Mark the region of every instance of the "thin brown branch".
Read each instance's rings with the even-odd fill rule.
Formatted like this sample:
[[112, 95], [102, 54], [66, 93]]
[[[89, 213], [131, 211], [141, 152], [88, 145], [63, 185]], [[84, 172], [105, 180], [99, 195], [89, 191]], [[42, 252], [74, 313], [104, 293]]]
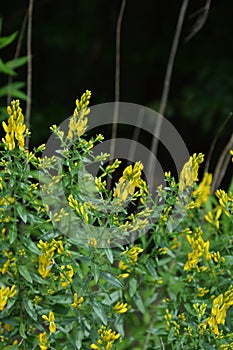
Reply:
[[185, 17], [186, 11], [188, 6], [189, 0], [183, 0], [183, 2], [180, 11], [176, 29], [175, 32], [168, 61], [164, 84], [159, 113], [163, 115], [165, 112], [167, 104], [168, 97], [170, 89], [170, 86], [173, 69], [175, 59], [178, 47], [180, 37]]
[[192, 38], [202, 29], [206, 22], [209, 14], [211, 4], [211, 0], [206, 0], [205, 6], [202, 8], [195, 14], [194, 15], [201, 13], [201, 15], [199, 15], [192, 29], [190, 34], [187, 36], [185, 40], [188, 41]]
[[[32, 24], [33, 4], [33, 0], [29, 0], [28, 16], [28, 20], [27, 41], [27, 53], [28, 59], [27, 80], [27, 96], [26, 117], [26, 124], [29, 129], [30, 127], [31, 108], [32, 90], [32, 49], [31, 45], [32, 41]], [[27, 136], [26, 141], [26, 146], [29, 147], [29, 139]]]
[[209, 171], [209, 168], [211, 159], [214, 149], [215, 146], [217, 141], [223, 130], [229, 121], [232, 116], [232, 113], [230, 113], [223, 123], [217, 131], [217, 132], [211, 144], [210, 149], [208, 153], [208, 155], [205, 163], [204, 174]]
[[213, 193], [217, 190], [221, 183], [225, 175], [230, 159], [231, 159], [229, 150], [233, 148], [233, 133], [223, 150], [220, 156], [215, 170], [212, 184], [211, 191]]
[[[189, 1], [190, 0], [183, 0], [180, 10], [179, 15], [173, 40], [168, 61], [167, 66], [164, 82], [159, 112], [162, 116], [165, 113], [169, 94], [172, 75], [175, 59], [177, 51], [181, 33]], [[152, 170], [152, 166], [153, 162], [152, 157], [157, 154], [159, 141], [157, 138], [153, 138], [152, 142], [151, 151], [151, 158], [148, 164], [150, 168], [148, 174], [150, 174]], [[153, 132], [153, 136], [154, 134], [160, 135], [161, 130], [162, 126], [162, 118], [157, 118]]]
[[115, 140], [117, 133], [117, 125], [119, 110], [119, 105], [118, 103], [120, 99], [120, 67], [121, 35], [122, 21], [126, 4], [126, 0], [122, 0], [121, 6], [117, 21], [116, 34], [116, 47], [115, 68], [115, 103], [113, 119], [112, 132], [111, 138], [110, 153], [113, 157], [114, 159], [115, 149]]
[[[116, 34], [116, 41], [115, 68], [115, 101], [113, 118], [112, 127], [111, 141], [110, 146], [110, 154], [112, 158], [112, 160], [114, 159], [115, 151], [116, 139], [115, 141], [117, 134], [117, 126], [119, 111], [119, 103], [118, 103], [120, 99], [120, 67], [121, 41], [121, 37], [122, 21], [125, 9], [126, 4], [126, 0], [122, 0], [122, 1], [119, 14], [117, 19]], [[107, 187], [110, 189], [111, 185], [111, 178], [110, 180], [109, 178]], [[110, 165], [112, 163], [111, 159], [110, 161]]]

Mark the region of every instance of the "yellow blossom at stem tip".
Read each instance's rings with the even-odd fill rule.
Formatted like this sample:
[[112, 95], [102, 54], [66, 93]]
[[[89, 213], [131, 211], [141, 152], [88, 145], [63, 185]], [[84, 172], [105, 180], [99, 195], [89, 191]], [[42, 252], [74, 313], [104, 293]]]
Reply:
[[50, 310], [49, 315], [50, 316], [42, 315], [42, 318], [48, 322], [49, 322], [49, 329], [51, 333], [55, 333], [56, 331], [56, 325], [54, 321], [55, 321], [54, 313], [51, 311]]
[[5, 139], [3, 138], [2, 140], [5, 145], [6, 149], [13, 150], [16, 146], [15, 141], [17, 141], [19, 148], [20, 146], [23, 150], [24, 148], [24, 134], [29, 132], [28, 131], [24, 122], [24, 116], [20, 107], [20, 103], [19, 100], [14, 100], [11, 102], [11, 106], [7, 106], [7, 112], [9, 115], [8, 122], [8, 126], [3, 120], [2, 124], [3, 128], [6, 133]]

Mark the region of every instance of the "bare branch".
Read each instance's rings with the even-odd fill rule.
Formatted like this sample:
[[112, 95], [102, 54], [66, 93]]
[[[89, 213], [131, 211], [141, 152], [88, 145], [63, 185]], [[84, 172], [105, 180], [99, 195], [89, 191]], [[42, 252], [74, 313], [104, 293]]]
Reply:
[[230, 160], [231, 159], [229, 151], [233, 148], [233, 133], [223, 150], [219, 158], [214, 174], [211, 190], [212, 193], [214, 193], [218, 188], [221, 183], [222, 179], [223, 179], [226, 172], [227, 167]]
[[[193, 16], [199, 15], [192, 29], [190, 34], [187, 36], [185, 40], [188, 41], [192, 38], [202, 29], [205, 24], [207, 20], [210, 9], [211, 4], [211, 0], [206, 0], [205, 6], [196, 12]], [[201, 15], [198, 14], [201, 13]]]
[[121, 6], [117, 21], [116, 34], [116, 51], [115, 72], [115, 105], [113, 118], [112, 133], [111, 138], [110, 153], [113, 158], [114, 158], [115, 150], [115, 140], [117, 132], [117, 125], [119, 110], [119, 105], [118, 103], [120, 99], [120, 59], [121, 39], [121, 35], [122, 21], [124, 13], [126, 2], [126, 0], [122, 0]]
[[217, 141], [223, 130], [232, 116], [232, 113], [230, 113], [223, 123], [217, 131], [217, 132], [211, 144], [205, 164], [204, 173], [208, 172], [212, 155]]
[[[162, 116], [165, 113], [167, 105], [168, 97], [170, 89], [170, 86], [174, 63], [178, 47], [180, 37], [185, 17], [186, 11], [188, 6], [189, 0], [183, 0], [181, 7], [174, 36], [171, 48], [167, 66], [164, 82], [159, 112]], [[158, 146], [158, 139], [153, 138], [152, 142], [151, 151], [151, 160], [148, 162], [149, 166], [149, 170], [148, 174], [150, 174], [152, 170], [152, 163], [153, 165], [152, 157], [157, 154]], [[154, 129], [153, 134], [160, 135], [162, 124], [162, 118], [157, 118]]]
[[[112, 164], [114, 158], [117, 132], [117, 125], [119, 113], [120, 88], [120, 59], [121, 39], [121, 35], [122, 21], [126, 4], [126, 0], [122, 0], [120, 10], [117, 21], [116, 32], [116, 45], [115, 66], [115, 102], [113, 116], [112, 130], [110, 148], [110, 154], [112, 158], [112, 160], [110, 160], [110, 164]], [[112, 181], [111, 178], [108, 178], [107, 183], [107, 187], [110, 191]]]
[[[28, 16], [28, 20], [27, 41], [27, 53], [28, 59], [27, 80], [27, 96], [26, 117], [26, 124], [29, 129], [30, 127], [31, 108], [32, 88], [32, 52], [31, 48], [32, 36], [32, 24], [33, 4], [33, 0], [29, 0]], [[26, 141], [26, 145], [28, 148], [29, 144], [29, 139], [27, 136]]]

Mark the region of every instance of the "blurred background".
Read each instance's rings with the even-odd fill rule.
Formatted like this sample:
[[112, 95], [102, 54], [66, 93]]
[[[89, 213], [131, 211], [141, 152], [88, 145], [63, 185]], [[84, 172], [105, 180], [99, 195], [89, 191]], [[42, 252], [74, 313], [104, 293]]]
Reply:
[[[67, 0], [34, 0], [32, 27], [32, 111], [31, 117], [32, 146], [45, 142], [50, 135], [49, 126], [56, 123], [57, 125], [72, 113], [76, 99], [87, 89], [92, 91], [92, 104], [114, 101], [116, 26], [121, 4], [120, 0], [105, 1]], [[198, 152], [208, 153], [212, 141], [233, 108], [233, 27], [232, 22], [233, 2], [229, 0], [221, 1], [212, 1], [207, 20], [202, 29], [190, 40], [186, 40], [193, 29], [206, 1], [189, 1], [173, 70], [170, 92], [165, 116], [178, 130], [191, 153]], [[121, 66], [120, 101], [135, 103], [151, 107], [157, 111], [159, 108], [169, 54], [182, 1], [165, 1], [148, 0], [144, 2], [127, 0], [122, 22], [121, 35]], [[2, 37], [21, 30], [29, 1], [9, 1], [1, 1], [0, 14], [3, 20]], [[232, 119], [226, 125], [220, 133], [212, 161], [212, 169], [232, 131]], [[0, 51], [2, 61], [6, 62], [14, 57], [18, 39]], [[27, 81], [27, 65], [17, 68], [17, 76], [12, 77], [13, 81]], [[27, 55], [27, 26], [20, 50], [20, 56]], [[8, 77], [0, 73], [0, 87], [7, 83]], [[0, 99], [1, 108], [7, 105], [7, 97], [3, 95]], [[21, 89], [26, 93], [26, 85]]]

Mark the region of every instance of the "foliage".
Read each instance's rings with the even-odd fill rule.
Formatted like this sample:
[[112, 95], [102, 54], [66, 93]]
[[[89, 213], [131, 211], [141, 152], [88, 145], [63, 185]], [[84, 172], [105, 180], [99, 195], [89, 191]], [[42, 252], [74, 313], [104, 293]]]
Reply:
[[[0, 57], [0, 74], [4, 75], [3, 80], [9, 77], [15, 77], [17, 74], [16, 69], [22, 66], [28, 61], [26, 56], [16, 58], [12, 59], [5, 62]], [[3, 97], [11, 96], [15, 98], [19, 98], [22, 100], [26, 100], [27, 96], [25, 94], [22, 90], [26, 83], [19, 81], [9, 82], [9, 80], [6, 84], [0, 87], [0, 99], [5, 98]], [[2, 30], [2, 18], [0, 18], [0, 50], [4, 49], [14, 42], [17, 37], [18, 33], [16, 32], [10, 35], [6, 36], [1, 36]], [[5, 119], [6, 115], [4, 112], [6, 110], [2, 108], [0, 110], [0, 120]]]
[[[140, 162], [126, 167], [119, 181], [112, 190], [108, 190], [107, 180], [120, 165], [118, 160], [104, 169], [105, 153], [96, 157], [90, 152], [95, 143], [102, 140], [101, 134], [87, 141], [84, 136], [88, 120], [90, 94], [88, 90], [76, 103], [76, 108], [70, 121], [67, 135], [55, 125], [50, 128], [61, 145], [60, 152], [64, 154], [62, 171], [54, 173], [61, 158], [40, 156], [46, 145], [42, 145], [29, 152], [24, 145], [24, 139], [29, 132], [24, 124], [24, 118], [18, 101], [13, 101], [7, 109], [9, 115], [8, 124], [2, 123], [6, 134], [1, 144], [0, 181], [0, 276], [0, 337], [2, 349], [45, 349], [94, 349], [98, 350], [121, 349], [233, 349], [232, 317], [231, 312], [233, 303], [232, 264], [233, 194], [219, 189], [213, 197], [210, 193], [212, 174], [206, 174], [198, 184], [198, 169], [204, 158], [202, 154], [194, 154], [184, 166], [178, 184], [170, 172], [165, 173], [166, 185], [158, 187], [156, 199], [151, 198], [146, 185], [141, 176], [143, 167]], [[69, 212], [67, 207], [59, 207], [59, 194], [53, 193], [53, 188], [57, 189], [56, 184], [62, 182], [69, 208], [80, 220], [82, 229], [80, 234], [69, 234]], [[100, 162], [103, 172], [95, 179], [85, 170], [89, 161]], [[98, 235], [100, 227], [124, 237], [124, 244], [116, 242], [110, 233], [105, 236], [105, 246]], [[174, 208], [185, 213], [182, 221], [176, 225], [174, 215]], [[45, 175], [40, 193], [37, 173], [42, 169]], [[51, 208], [43, 200], [41, 193], [50, 195]], [[126, 205], [128, 199], [134, 206], [130, 213]], [[131, 238], [136, 231], [140, 236], [135, 243]], [[98, 196], [93, 201], [93, 195], [97, 190]], [[188, 193], [189, 201], [182, 200]], [[57, 224], [64, 229], [59, 231]]]

